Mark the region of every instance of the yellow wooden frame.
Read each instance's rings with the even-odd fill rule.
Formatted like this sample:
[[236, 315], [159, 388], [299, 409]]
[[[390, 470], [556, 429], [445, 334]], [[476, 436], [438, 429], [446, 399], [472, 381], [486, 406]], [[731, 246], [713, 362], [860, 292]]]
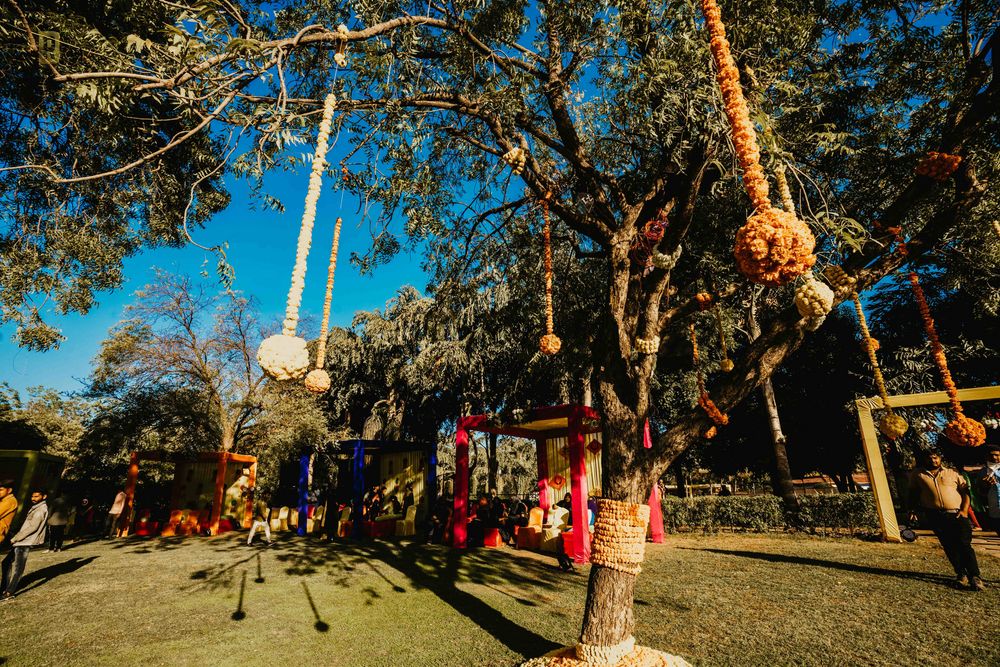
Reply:
[[[886, 407], [881, 398], [877, 397], [856, 399], [863, 449], [884, 540], [894, 542], [901, 542], [899, 528], [894, 511], [890, 489], [878, 441], [878, 436], [872, 412]], [[889, 401], [893, 409], [949, 403], [949, 398], [946, 391], [889, 396]], [[991, 386], [958, 390], [958, 398], [962, 401], [995, 400], [1000, 398], [1000, 386]]]

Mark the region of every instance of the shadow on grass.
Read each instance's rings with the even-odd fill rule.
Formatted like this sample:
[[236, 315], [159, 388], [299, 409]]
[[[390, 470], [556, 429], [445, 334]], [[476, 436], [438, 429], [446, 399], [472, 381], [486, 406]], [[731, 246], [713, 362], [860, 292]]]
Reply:
[[313, 614], [315, 619], [314, 628], [319, 632], [324, 633], [329, 631], [329, 625], [323, 621], [316, 606], [310, 591], [305, 581], [302, 581], [302, 586]]
[[19, 587], [19, 595], [50, 582], [57, 577], [73, 572], [87, 565], [95, 560], [98, 556], [90, 556], [83, 558], [74, 558], [33, 571], [27, 573], [23, 578]]
[[244, 608], [244, 603], [246, 583], [246, 573], [245, 569], [242, 573], [237, 609], [232, 613], [231, 618], [234, 621], [241, 621], [247, 617]]
[[903, 570], [896, 570], [814, 558], [771, 553], [711, 548], [679, 547], [679, 549], [714, 553], [760, 560], [769, 562], [811, 566], [852, 572], [920, 581], [953, 588], [954, 579], [943, 575]]

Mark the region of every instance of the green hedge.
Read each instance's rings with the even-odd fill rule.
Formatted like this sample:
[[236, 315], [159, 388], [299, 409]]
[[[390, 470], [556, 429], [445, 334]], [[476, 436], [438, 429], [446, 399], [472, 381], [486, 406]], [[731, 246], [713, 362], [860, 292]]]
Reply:
[[[760, 532], [785, 530], [790, 528], [783, 511], [781, 498], [771, 495], [755, 496], [730, 496], [726, 497], [706, 496], [684, 499], [666, 496], [663, 501], [664, 522], [667, 531], [698, 530], [709, 533], [724, 529], [742, 530]], [[832, 532], [867, 533], [878, 531], [879, 525], [872, 493], [851, 493], [846, 494], [807, 496], [800, 497], [800, 529], [825, 534]]]

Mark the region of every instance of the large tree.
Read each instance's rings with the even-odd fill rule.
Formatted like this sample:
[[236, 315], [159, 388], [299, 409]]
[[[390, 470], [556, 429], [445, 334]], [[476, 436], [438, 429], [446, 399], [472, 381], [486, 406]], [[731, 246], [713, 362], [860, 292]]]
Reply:
[[[35, 65], [35, 33], [55, 22], [46, 5], [7, 0], [25, 68], [35, 67], [34, 94], [52, 106], [21, 106], [22, 113], [57, 128], [84, 109], [103, 123], [140, 116], [159, 128], [137, 144], [138, 157], [101, 149], [112, 137], [71, 134], [66, 141], [31, 144], [13, 178], [39, 179], [53, 189], [106, 180], [111, 194], [138, 179], [169, 173], [209, 204], [212, 197], [183, 181], [178, 155], [234, 133], [232, 168], [251, 177], [296, 160], [285, 148], [308, 138], [329, 89], [337, 93], [338, 123], [354, 144], [336, 175], [361, 197], [374, 231], [371, 251], [358, 259], [366, 269], [391, 256], [408, 239], [425, 249], [435, 275], [461, 281], [473, 275], [504, 278], [517, 253], [479, 262], [481, 246], [506, 237], [507, 224], [518, 215], [538, 225], [537, 202], [548, 197], [557, 238], [568, 236], [596, 276], [591, 329], [560, 330], [572, 349], [584, 350], [594, 371], [605, 436], [603, 491], [614, 500], [643, 502], [655, 478], [711, 424], [697, 406], [652, 415], [654, 385], [674, 390], [657, 404], [690, 405], [690, 383], [657, 378], [657, 364], [677, 362], [701, 279], [714, 281], [721, 296], [745, 294], [731, 260], [732, 237], [749, 212], [733, 162], [699, 7], [689, 0], [594, 2], [353, 2], [289, 1], [271, 15], [248, 10], [239, 2], [152, 3], [168, 28], [146, 24], [132, 34], [96, 27], [115, 54], [76, 50], [66, 63]], [[799, 209], [818, 233], [823, 261], [841, 263], [866, 289], [905, 261], [889, 251], [892, 227], [902, 226], [910, 242], [909, 261], [919, 264], [946, 241], [987, 276], [996, 276], [996, 243], [986, 222], [997, 213], [998, 119], [1000, 92], [995, 54], [1000, 34], [989, 3], [875, 0], [733, 1], [722, 7], [768, 168], [789, 168]], [[718, 407], [727, 411], [750, 395], [808, 336], [793, 307], [758, 312], [761, 335], [740, 350], [734, 371], [709, 383]], [[592, 568], [581, 641], [612, 646], [632, 634], [633, 575], [597, 566]], [[929, 148], [965, 157], [955, 178], [942, 185], [912, 169]], [[633, 250], [669, 255], [684, 248], [677, 269], [649, 268]], [[642, 448], [643, 423], [651, 416], [661, 416], [660, 435], [651, 449]], [[648, 222], [666, 220], [666, 234], [651, 248], [641, 249]], [[524, 168], [514, 177], [499, 158], [517, 147], [524, 152]], [[639, 354], [636, 338], [661, 338], [660, 354]], [[178, 200], [150, 183], [150, 207]]]

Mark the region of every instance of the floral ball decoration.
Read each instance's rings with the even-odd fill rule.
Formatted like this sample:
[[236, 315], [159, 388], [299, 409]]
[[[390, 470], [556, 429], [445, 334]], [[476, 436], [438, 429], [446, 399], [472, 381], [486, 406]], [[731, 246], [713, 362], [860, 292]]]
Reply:
[[929, 177], [937, 181], [942, 182], [947, 180], [951, 177], [961, 164], [962, 160], [961, 156], [938, 152], [930, 151], [920, 162], [915, 169], [915, 173], [919, 175]]
[[814, 253], [815, 239], [808, 226], [794, 215], [780, 210], [768, 208], [752, 215], [744, 226], [738, 230], [734, 252], [738, 269], [751, 281], [767, 286], [776, 287], [787, 283], [812, 268], [816, 260]]
[[905, 419], [894, 413], [889, 412], [883, 415], [878, 424], [879, 431], [890, 440], [894, 440], [902, 436], [908, 430], [909, 426]]
[[328, 373], [323, 369], [314, 369], [307, 374], [304, 383], [306, 389], [313, 393], [320, 394], [327, 392], [331, 386], [331, 379]]
[[638, 338], [636, 340], [636, 349], [641, 354], [655, 354], [658, 352], [660, 344], [660, 336], [654, 336], [650, 339]]
[[549, 486], [555, 489], [560, 489], [564, 486], [566, 481], [564, 477], [558, 474], [549, 480]]
[[823, 270], [823, 274], [826, 279], [833, 288], [836, 294], [841, 295], [847, 295], [852, 293], [855, 289], [857, 282], [855, 278], [851, 276], [841, 267], [837, 265], [829, 265]]
[[561, 339], [554, 334], [550, 333], [544, 335], [541, 337], [539, 346], [542, 353], [549, 356], [557, 354], [561, 348]]
[[720, 371], [727, 373], [734, 371], [735, 366], [734, 362], [730, 359], [727, 358], [720, 361]]
[[985, 443], [986, 439], [986, 433], [984, 425], [978, 421], [968, 417], [963, 414], [957, 414], [955, 418], [947, 423], [944, 428], [944, 435], [953, 443], [959, 446], [973, 447], [977, 447]]
[[682, 252], [682, 246], [679, 245], [672, 253], [667, 254], [654, 251], [651, 258], [653, 266], [658, 269], [669, 271], [673, 269], [679, 259]]
[[310, 360], [305, 340], [299, 337], [281, 334], [271, 336], [263, 341], [257, 351], [257, 358], [258, 362], [267, 375], [272, 378], [280, 381], [301, 379], [307, 372], [310, 365]]
[[347, 58], [345, 52], [339, 51], [334, 54], [334, 61], [337, 66], [344, 69], [347, 65]]
[[519, 147], [515, 147], [503, 155], [501, 159], [505, 162], [512, 168], [512, 172], [516, 175], [520, 175], [523, 171], [526, 165], [526, 155], [523, 149]]
[[816, 279], [811, 272], [806, 275], [805, 281], [796, 291], [794, 301], [799, 314], [804, 318], [821, 318], [829, 314], [832, 309], [834, 301], [834, 291], [824, 283]]
[[705, 292], [700, 292], [695, 295], [695, 300], [700, 311], [706, 311], [710, 309], [714, 302], [714, 298], [712, 294]]

